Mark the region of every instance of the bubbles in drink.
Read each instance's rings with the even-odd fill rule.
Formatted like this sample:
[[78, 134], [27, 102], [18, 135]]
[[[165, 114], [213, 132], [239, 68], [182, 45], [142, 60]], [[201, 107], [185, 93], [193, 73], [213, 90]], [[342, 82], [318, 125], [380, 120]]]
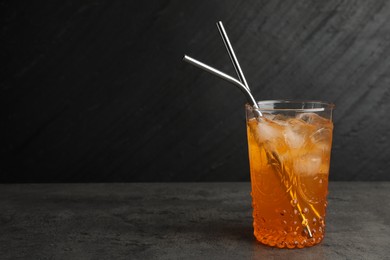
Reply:
[[297, 205], [298, 201], [297, 199], [294, 199], [290, 201], [290, 204], [294, 207]]

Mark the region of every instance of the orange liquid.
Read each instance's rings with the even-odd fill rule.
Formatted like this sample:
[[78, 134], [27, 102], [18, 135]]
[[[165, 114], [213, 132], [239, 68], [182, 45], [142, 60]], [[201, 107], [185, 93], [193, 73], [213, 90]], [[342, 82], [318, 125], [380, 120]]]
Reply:
[[325, 229], [325, 216], [327, 203], [326, 199], [328, 188], [328, 177], [333, 125], [331, 121], [322, 118], [314, 123], [308, 123], [294, 118], [276, 123], [271, 120], [263, 119], [261, 123], [254, 119], [248, 120], [247, 125], [251, 178], [254, 234], [258, 241], [264, 244], [281, 248], [301, 248], [315, 245], [323, 240]]

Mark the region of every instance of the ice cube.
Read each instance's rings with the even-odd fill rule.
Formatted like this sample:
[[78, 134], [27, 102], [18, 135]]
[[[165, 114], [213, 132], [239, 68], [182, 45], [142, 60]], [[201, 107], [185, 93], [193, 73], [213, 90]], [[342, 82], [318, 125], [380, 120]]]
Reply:
[[303, 121], [302, 120], [293, 118], [294, 119], [289, 119], [285, 128], [284, 134], [284, 138], [287, 144], [290, 148], [296, 149], [301, 147], [305, 144], [309, 129], [311, 126], [307, 124]]
[[248, 123], [249, 128], [252, 135], [258, 144], [260, 144], [266, 141], [269, 141], [274, 139], [278, 137], [278, 131], [274, 129], [273, 124], [275, 125], [276, 124], [271, 121], [263, 118], [260, 122], [255, 119], [250, 120]]
[[314, 132], [310, 137], [311, 142], [314, 144], [314, 149], [320, 150], [322, 153], [326, 153], [330, 152], [331, 147], [332, 135], [332, 129], [331, 129], [328, 127], [323, 127]]
[[288, 120], [288, 116], [287, 118], [286, 116], [282, 114], [278, 114], [274, 116], [273, 120], [278, 122], [279, 123], [284, 122]]
[[262, 122], [259, 122], [258, 126], [259, 128], [259, 138], [261, 142], [268, 141], [272, 141], [282, 137], [283, 129], [283, 127], [276, 123], [272, 121], [267, 120], [262, 120]]
[[332, 129], [331, 129], [328, 127], [322, 127], [315, 131], [310, 137], [310, 138], [313, 143], [317, 143], [321, 142], [330, 143], [332, 139]]
[[284, 132], [284, 136], [286, 143], [290, 148], [297, 149], [303, 146], [305, 142], [305, 137], [295, 131], [290, 127], [287, 127], [285, 131]]
[[304, 121], [300, 119], [293, 118], [288, 120], [288, 124], [295, 132], [306, 133], [313, 128], [312, 126], [308, 124]]
[[300, 157], [295, 160], [294, 159], [293, 167], [295, 174], [302, 176], [312, 176], [319, 173], [321, 169], [322, 162], [322, 158], [320, 155], [314, 154], [307, 154], [305, 155]]
[[322, 117], [317, 114], [313, 113], [299, 113], [301, 114], [297, 114], [296, 117], [298, 119], [300, 119], [307, 123], [314, 125], [320, 125], [324, 124], [329, 123], [329, 120], [326, 119]]
[[263, 117], [268, 118], [266, 119], [273, 120], [275, 117], [275, 115], [270, 113], [267, 113], [263, 112]]

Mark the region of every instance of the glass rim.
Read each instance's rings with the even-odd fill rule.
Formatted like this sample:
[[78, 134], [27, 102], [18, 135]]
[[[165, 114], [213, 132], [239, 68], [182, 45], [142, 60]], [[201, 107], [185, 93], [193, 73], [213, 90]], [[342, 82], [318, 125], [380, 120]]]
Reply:
[[[335, 106], [333, 103], [325, 101], [317, 100], [287, 100], [289, 99], [284, 100], [280, 99], [281, 100], [264, 100], [258, 101], [256, 102], [259, 107], [260, 112], [261, 111], [285, 111], [308, 112], [319, 112], [329, 110], [333, 110]], [[267, 107], [267, 105], [273, 105], [276, 104], [287, 104], [295, 105], [297, 106], [295, 107], [288, 108], [290, 107], [283, 108]], [[303, 107], [308, 105], [313, 107]], [[300, 107], [299, 107], [296, 105], [300, 105]]]

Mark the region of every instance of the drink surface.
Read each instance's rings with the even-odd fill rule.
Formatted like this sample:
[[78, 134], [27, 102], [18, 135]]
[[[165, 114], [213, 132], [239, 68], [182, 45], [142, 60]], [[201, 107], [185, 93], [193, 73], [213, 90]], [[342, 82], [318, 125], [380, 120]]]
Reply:
[[265, 244], [282, 248], [300, 248], [314, 245], [322, 241], [324, 236], [326, 201], [328, 186], [328, 177], [333, 126], [332, 122], [314, 113], [299, 113], [291, 118], [280, 115], [264, 114], [263, 118], [259, 121], [254, 118], [247, 120], [247, 126], [252, 192], [254, 227], [254, 233], [258, 241]]

